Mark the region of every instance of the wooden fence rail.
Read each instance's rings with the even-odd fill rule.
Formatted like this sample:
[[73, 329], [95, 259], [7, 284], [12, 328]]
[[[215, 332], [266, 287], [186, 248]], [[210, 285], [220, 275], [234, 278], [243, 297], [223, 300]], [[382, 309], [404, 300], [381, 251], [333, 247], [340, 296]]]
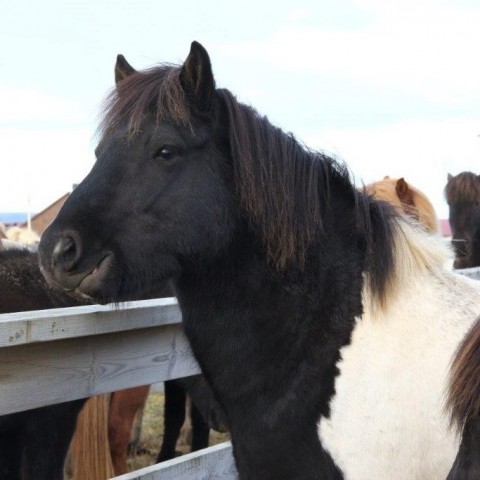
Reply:
[[[125, 303], [119, 308], [111, 305], [103, 306], [98, 305], [5, 314], [0, 315], [0, 415], [12, 413], [146, 384], [150, 384], [200, 373], [199, 368], [191, 353], [189, 344], [181, 330], [181, 315], [175, 298], [168, 298]], [[226, 443], [177, 460], [153, 466], [118, 478], [143, 480], [150, 479], [237, 479], [230, 443]]]

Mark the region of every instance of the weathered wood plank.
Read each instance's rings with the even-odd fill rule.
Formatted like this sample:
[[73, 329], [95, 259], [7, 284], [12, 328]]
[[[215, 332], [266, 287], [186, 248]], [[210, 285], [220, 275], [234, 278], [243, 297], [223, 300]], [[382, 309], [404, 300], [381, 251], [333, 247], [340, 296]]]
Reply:
[[149, 384], [199, 373], [199, 368], [194, 359], [188, 342], [181, 330], [181, 325], [167, 325], [156, 327], [98, 335], [27, 344], [0, 349], [0, 415], [90, 396], [144, 384]]
[[128, 302], [118, 307], [114, 305], [96, 305], [4, 314], [0, 314], [0, 346], [13, 346], [31, 343], [86, 336], [177, 323], [181, 322], [181, 314], [175, 297], [132, 302]]
[[234, 480], [238, 479], [238, 474], [235, 466], [231, 444], [229, 441], [218, 445], [173, 459], [168, 461], [119, 476], [113, 478], [116, 480], [212, 480]]
[[[149, 384], [199, 373], [200, 371], [181, 328], [181, 315], [175, 298], [126, 303], [119, 308], [99, 305], [0, 315], [0, 355], [0, 415], [22, 411], [144, 384]], [[159, 478], [168, 479], [238, 479], [230, 444], [224, 444], [198, 452], [117, 478], [151, 480]]]

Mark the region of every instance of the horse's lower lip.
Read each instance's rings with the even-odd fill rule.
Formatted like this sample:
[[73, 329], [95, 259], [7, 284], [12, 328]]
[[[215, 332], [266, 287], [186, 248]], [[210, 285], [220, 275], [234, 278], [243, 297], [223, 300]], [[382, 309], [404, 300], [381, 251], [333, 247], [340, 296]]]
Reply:
[[89, 293], [95, 291], [99, 289], [108, 272], [112, 262], [112, 254], [110, 253], [103, 257], [100, 261], [80, 282], [74, 290], [74, 291], [82, 296], [89, 296]]

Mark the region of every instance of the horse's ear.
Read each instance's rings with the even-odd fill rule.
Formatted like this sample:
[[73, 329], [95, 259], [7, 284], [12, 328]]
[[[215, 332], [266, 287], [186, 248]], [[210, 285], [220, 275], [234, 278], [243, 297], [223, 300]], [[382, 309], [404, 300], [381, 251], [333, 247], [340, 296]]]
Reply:
[[447, 175], [447, 181], [448, 181], [452, 180], [453, 176], [449, 173]]
[[117, 84], [124, 79], [137, 71], [127, 62], [127, 61], [123, 55], [119, 54], [117, 57], [114, 71], [115, 75], [115, 83]]
[[215, 83], [208, 53], [200, 43], [194, 41], [191, 45], [191, 49], [189, 54], [182, 67], [180, 75], [180, 82], [189, 100], [202, 112], [206, 112], [210, 109], [215, 88]]
[[399, 179], [398, 179], [395, 186], [396, 192], [401, 202], [409, 205], [413, 204], [413, 201], [409, 186], [407, 182], [405, 181], [403, 177]]

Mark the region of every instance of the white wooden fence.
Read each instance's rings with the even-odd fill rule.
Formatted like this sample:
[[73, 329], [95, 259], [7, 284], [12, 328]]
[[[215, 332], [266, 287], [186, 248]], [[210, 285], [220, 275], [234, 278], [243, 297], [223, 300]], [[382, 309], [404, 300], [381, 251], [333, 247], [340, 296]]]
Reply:
[[[174, 298], [125, 303], [120, 309], [113, 306], [87, 306], [0, 315], [0, 415], [11, 413], [114, 391], [135, 386], [154, 383], [199, 373], [199, 368], [191, 353], [189, 345], [180, 328], [181, 314]], [[231, 447], [228, 442], [198, 452], [118, 477], [118, 480], [132, 480], [183, 479], [187, 480], [214, 479], [237, 479]]]
[[[175, 299], [169, 298], [126, 303], [120, 309], [113, 306], [87, 306], [0, 315], [0, 415], [11, 413], [114, 391], [135, 386], [154, 383], [199, 373], [199, 369], [191, 353], [189, 345], [180, 328], [181, 315]], [[116, 480], [170, 480], [174, 479], [191, 480], [232, 480], [237, 478], [231, 446], [228, 442], [201, 451], [117, 477]], [[480, 279], [480, 268], [459, 271], [472, 278]]]

